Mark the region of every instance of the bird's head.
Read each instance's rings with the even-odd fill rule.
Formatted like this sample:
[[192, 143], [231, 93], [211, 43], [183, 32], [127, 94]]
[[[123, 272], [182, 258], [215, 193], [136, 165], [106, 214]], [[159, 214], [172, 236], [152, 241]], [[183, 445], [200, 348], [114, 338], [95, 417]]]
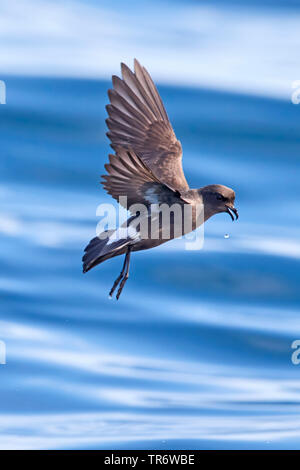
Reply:
[[207, 213], [208, 217], [218, 213], [227, 212], [231, 217], [234, 222], [234, 215], [237, 220], [238, 218], [238, 212], [234, 205], [235, 199], [235, 192], [231, 188], [221, 185], [209, 185], [199, 189], [199, 193], [202, 196], [205, 210]]

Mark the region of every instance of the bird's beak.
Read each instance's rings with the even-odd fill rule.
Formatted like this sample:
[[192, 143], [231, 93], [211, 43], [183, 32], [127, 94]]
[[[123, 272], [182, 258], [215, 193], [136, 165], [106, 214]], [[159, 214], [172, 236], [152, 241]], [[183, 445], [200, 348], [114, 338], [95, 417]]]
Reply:
[[226, 211], [230, 216], [232, 219], [232, 221], [236, 220], [234, 218], [234, 214], [236, 219], [237, 220], [239, 216], [237, 209], [233, 206], [226, 205], [226, 209], [227, 209]]

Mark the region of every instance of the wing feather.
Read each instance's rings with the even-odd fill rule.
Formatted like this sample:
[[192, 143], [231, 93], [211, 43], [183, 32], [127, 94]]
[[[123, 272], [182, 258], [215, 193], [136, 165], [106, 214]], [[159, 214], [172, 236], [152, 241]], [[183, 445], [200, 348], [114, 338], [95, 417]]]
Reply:
[[107, 135], [111, 141], [111, 145], [114, 150], [118, 149], [131, 150], [136, 154], [158, 180], [175, 190], [185, 190], [189, 188], [182, 169], [182, 148], [174, 133], [162, 101], [156, 88], [147, 70], [134, 60], [134, 73], [125, 64], [121, 64], [122, 78], [112, 76], [113, 88], [107, 92], [111, 103], [106, 107], [108, 114], [107, 125], [109, 130]]
[[[109, 163], [105, 165], [107, 174], [102, 175], [103, 180], [101, 181], [106, 191], [119, 202], [123, 204], [126, 208], [130, 210], [130, 206], [137, 203], [144, 204], [146, 209], [150, 206], [154, 194], [157, 199], [157, 203], [160, 204], [167, 202], [171, 204], [180, 201], [180, 195], [164, 184], [159, 181], [153, 173], [132, 150], [128, 151], [118, 147], [116, 155], [109, 155]], [[127, 196], [126, 205], [120, 200], [120, 196]], [[150, 190], [151, 200], [147, 196]]]

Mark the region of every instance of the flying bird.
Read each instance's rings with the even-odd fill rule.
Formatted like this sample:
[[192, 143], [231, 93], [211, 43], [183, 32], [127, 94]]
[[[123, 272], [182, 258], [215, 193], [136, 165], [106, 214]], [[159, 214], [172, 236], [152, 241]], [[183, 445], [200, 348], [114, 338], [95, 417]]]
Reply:
[[[106, 107], [108, 114], [107, 125], [110, 132], [107, 132], [114, 154], [109, 155], [109, 163], [105, 165], [107, 173], [102, 176], [104, 189], [114, 198], [132, 212], [125, 224], [118, 228], [105, 231], [91, 240], [84, 251], [83, 268], [84, 273], [106, 260], [121, 255], [125, 255], [124, 263], [120, 274], [115, 281], [109, 294], [111, 297], [119, 285], [116, 296], [118, 300], [129, 275], [130, 256], [132, 252], [152, 248], [177, 237], [175, 217], [171, 212], [169, 221], [170, 229], [166, 236], [162, 219], [158, 207], [172, 208], [174, 204], [182, 208], [188, 205], [191, 210], [191, 225], [186, 229], [182, 218], [179, 224], [182, 229], [181, 235], [190, 232], [215, 214], [225, 212], [229, 214], [233, 220], [238, 218], [238, 212], [234, 205], [235, 193], [231, 188], [218, 184], [211, 184], [194, 190], [189, 187], [182, 168], [182, 147], [175, 134], [162, 101], [155, 85], [146, 69], [135, 59], [133, 72], [125, 64], [121, 64], [122, 79], [116, 76], [112, 77], [113, 88], [108, 91], [110, 103]], [[146, 236], [142, 233], [141, 224], [149, 221], [156, 220], [156, 231], [153, 236], [148, 224]], [[200, 205], [203, 209], [203, 217], [199, 219], [196, 209]], [[145, 208], [143, 212], [132, 209], [137, 206]]]

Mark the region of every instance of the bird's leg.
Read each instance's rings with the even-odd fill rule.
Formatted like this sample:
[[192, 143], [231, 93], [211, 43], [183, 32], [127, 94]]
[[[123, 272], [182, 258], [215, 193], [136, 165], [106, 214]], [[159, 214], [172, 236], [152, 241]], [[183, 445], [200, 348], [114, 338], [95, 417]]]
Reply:
[[116, 288], [124, 275], [125, 270], [127, 263], [128, 252], [127, 250], [125, 257], [124, 263], [120, 274], [116, 280], [115, 281], [109, 293], [109, 297], [113, 297], [112, 296]]
[[125, 274], [121, 282], [117, 293], [116, 298], [118, 300], [120, 296], [126, 282], [129, 276], [130, 257], [131, 253], [131, 249], [129, 246], [127, 251], [125, 260], [125, 262], [127, 258], [127, 262]]

